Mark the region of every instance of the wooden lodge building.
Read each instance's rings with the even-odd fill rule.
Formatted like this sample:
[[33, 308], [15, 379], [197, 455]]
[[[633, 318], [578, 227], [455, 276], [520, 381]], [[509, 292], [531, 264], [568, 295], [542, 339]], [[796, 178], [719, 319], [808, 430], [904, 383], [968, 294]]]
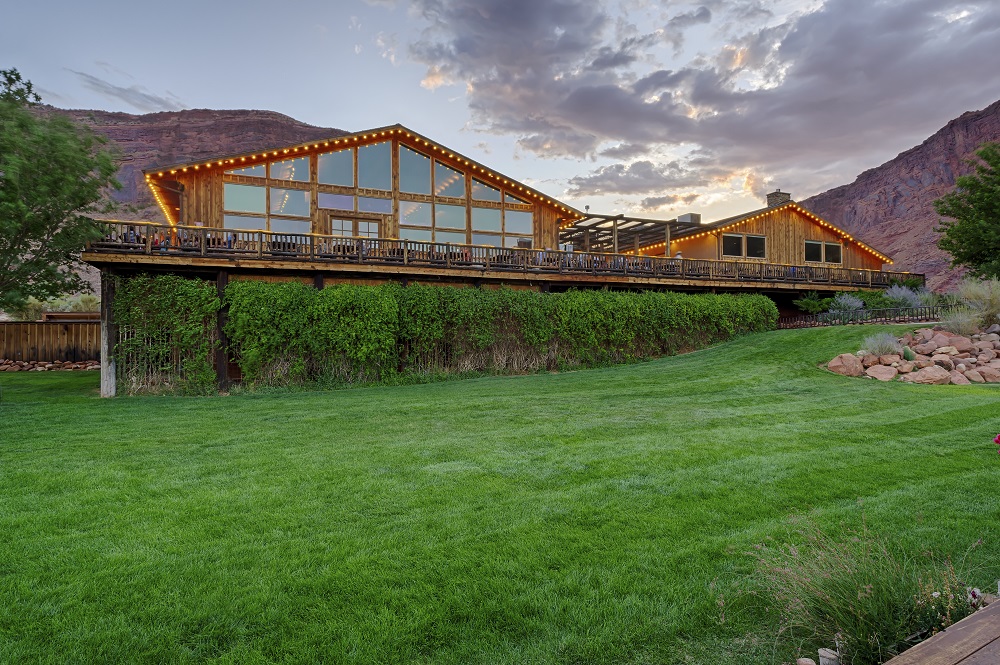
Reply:
[[[145, 171], [146, 180], [164, 216], [161, 222], [108, 221], [106, 237], [87, 246], [82, 258], [107, 274], [170, 272], [218, 280], [220, 288], [230, 279], [302, 280], [321, 287], [337, 283], [374, 284], [390, 281], [557, 290], [572, 288], [648, 289], [721, 292], [752, 291], [767, 293], [782, 307], [804, 292], [886, 288], [894, 280], [915, 276], [882, 270], [892, 259], [804, 209], [780, 191], [769, 195], [766, 208], [704, 225], [697, 214], [666, 220], [588, 214], [576, 209], [404, 127], [397, 125], [312, 142]], [[104, 280], [105, 323], [110, 325], [111, 280]]]

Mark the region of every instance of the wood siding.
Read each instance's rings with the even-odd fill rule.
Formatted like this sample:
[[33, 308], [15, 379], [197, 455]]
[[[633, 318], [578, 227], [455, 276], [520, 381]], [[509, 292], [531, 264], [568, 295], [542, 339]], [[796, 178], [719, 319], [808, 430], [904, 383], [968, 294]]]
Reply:
[[[790, 208], [782, 208], [765, 214], [758, 219], [748, 220], [735, 227], [699, 238], [677, 240], [672, 242], [670, 256], [681, 250], [684, 258], [724, 260], [736, 257], [723, 257], [722, 252], [722, 236], [730, 234], [766, 236], [766, 258], [760, 261], [774, 264], [791, 265], [813, 265], [854, 269], [881, 270], [883, 265], [880, 259], [849, 240], [842, 240], [840, 235], [831, 229], [822, 226]], [[806, 263], [805, 258], [805, 240], [810, 240], [841, 243], [843, 247], [843, 262], [839, 264], [827, 263]], [[751, 261], [756, 259], [740, 259]]]
[[30, 361], [65, 361], [78, 362], [100, 359], [100, 323], [38, 322], [18, 322], [14, 323], [0, 323], [0, 358], [9, 360]]

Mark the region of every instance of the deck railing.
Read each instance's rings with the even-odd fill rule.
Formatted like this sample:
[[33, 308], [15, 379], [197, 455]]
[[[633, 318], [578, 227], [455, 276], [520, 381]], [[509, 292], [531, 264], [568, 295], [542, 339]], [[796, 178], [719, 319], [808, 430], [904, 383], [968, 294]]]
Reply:
[[894, 280], [923, 279], [923, 275], [858, 269], [628, 255], [620, 254], [512, 248], [362, 237], [350, 237], [174, 226], [131, 222], [107, 222], [105, 236], [88, 244], [88, 250], [97, 253], [124, 253], [167, 256], [171, 255], [308, 261], [312, 262], [407, 266], [458, 269], [647, 277], [713, 281], [783, 282], [881, 288], [889, 287]]
[[880, 323], [901, 323], [939, 321], [951, 308], [947, 306], [927, 306], [925, 307], [895, 308], [849, 310], [791, 317], [779, 317], [778, 328], [783, 329], [841, 325], [867, 323], [871, 324]]

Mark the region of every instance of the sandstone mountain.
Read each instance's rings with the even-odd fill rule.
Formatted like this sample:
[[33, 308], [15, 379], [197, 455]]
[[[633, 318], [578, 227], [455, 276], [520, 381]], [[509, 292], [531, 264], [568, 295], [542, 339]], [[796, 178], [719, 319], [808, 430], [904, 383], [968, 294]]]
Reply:
[[942, 218], [934, 211], [933, 201], [953, 189], [956, 178], [973, 170], [968, 162], [979, 145], [987, 141], [1000, 141], [1000, 100], [983, 110], [966, 113], [952, 121], [920, 145], [906, 151], [882, 165], [864, 172], [855, 181], [801, 201], [803, 206], [896, 259], [894, 269], [927, 274], [929, 286], [936, 290], [949, 290], [961, 278], [961, 271], [950, 269], [950, 256], [935, 246], [940, 234], [933, 231]]
[[46, 111], [63, 113], [107, 137], [121, 154], [122, 165], [117, 177], [124, 187], [115, 197], [128, 206], [121, 214], [121, 218], [161, 220], [162, 215], [145, 183], [142, 170], [157, 167], [270, 148], [277, 148], [296, 143], [344, 135], [343, 130], [311, 126], [276, 112], [253, 110], [189, 110], [138, 115], [94, 110], [64, 110], [50, 108]]

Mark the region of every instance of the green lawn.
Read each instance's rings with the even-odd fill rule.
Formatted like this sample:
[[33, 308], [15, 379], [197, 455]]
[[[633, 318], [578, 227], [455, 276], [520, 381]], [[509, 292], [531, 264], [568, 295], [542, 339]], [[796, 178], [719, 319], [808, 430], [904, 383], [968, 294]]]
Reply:
[[835, 376], [817, 366], [878, 329], [850, 327], [765, 333], [688, 355], [612, 369], [325, 392], [292, 392], [219, 398], [97, 398], [97, 373], [0, 374], [0, 662], [72, 662], [627, 663], [771, 663], [789, 656], [775, 646], [775, 620], [753, 590], [751, 548], [768, 537], [785, 538], [790, 513], [810, 514], [825, 527], [862, 522], [912, 551], [961, 554], [982, 537], [967, 561], [978, 568], [976, 583], [994, 590], [1000, 569], [1000, 460], [991, 441], [1000, 429], [1000, 385], [959, 387], [888, 384]]

